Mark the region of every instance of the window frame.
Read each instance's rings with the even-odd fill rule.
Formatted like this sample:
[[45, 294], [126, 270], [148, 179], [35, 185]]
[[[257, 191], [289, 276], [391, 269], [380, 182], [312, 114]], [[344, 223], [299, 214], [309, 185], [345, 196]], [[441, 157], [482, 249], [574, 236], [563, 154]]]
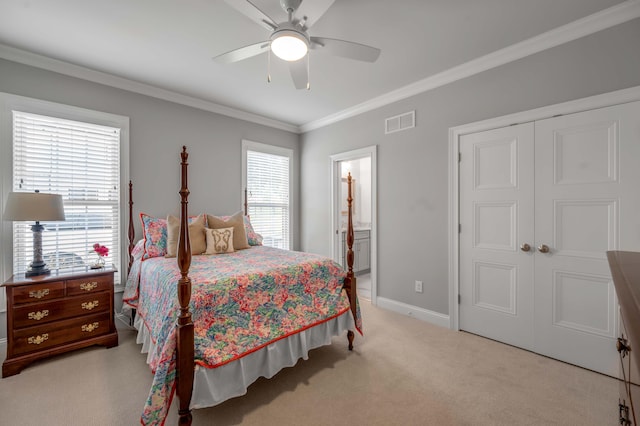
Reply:
[[288, 224], [289, 227], [288, 232], [289, 237], [288, 246], [290, 251], [294, 249], [293, 243], [294, 239], [293, 232], [294, 226], [293, 224], [294, 216], [293, 212], [294, 202], [293, 196], [294, 192], [294, 150], [292, 149], [242, 139], [242, 199], [243, 213], [246, 214], [244, 210], [244, 192], [247, 187], [247, 151], [253, 151], [286, 157], [289, 159], [289, 204], [288, 215], [289, 213]]
[[[120, 194], [119, 217], [121, 225], [120, 234], [120, 244], [121, 256], [120, 265], [116, 265], [120, 273], [120, 285], [116, 288], [121, 291], [126, 279], [128, 244], [126, 233], [128, 217], [127, 205], [129, 173], [129, 117], [78, 107], [0, 92], [0, 168], [2, 172], [0, 176], [0, 211], [4, 212], [6, 199], [13, 187], [13, 110], [64, 119], [120, 128]], [[12, 275], [13, 265], [13, 246], [12, 239], [13, 231], [12, 222], [3, 220], [0, 229], [0, 275], [3, 283]], [[6, 304], [4, 291], [0, 291], [0, 312], [4, 312]]]

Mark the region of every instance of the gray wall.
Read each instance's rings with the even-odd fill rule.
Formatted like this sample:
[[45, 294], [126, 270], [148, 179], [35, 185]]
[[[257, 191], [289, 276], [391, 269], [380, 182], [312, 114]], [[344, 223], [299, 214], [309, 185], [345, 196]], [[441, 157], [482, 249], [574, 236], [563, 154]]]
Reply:
[[[329, 155], [373, 145], [378, 145], [378, 296], [448, 315], [448, 129], [458, 125], [640, 85], [640, 20], [636, 19], [618, 26], [442, 87], [302, 135], [301, 158], [301, 249], [331, 256], [330, 178]], [[384, 136], [384, 118], [416, 109], [416, 128]], [[424, 292], [420, 294], [414, 292], [414, 280], [424, 281]]]
[[[206, 211], [215, 214], [232, 213], [242, 208], [241, 167], [241, 140], [245, 139], [294, 149], [294, 162], [299, 165], [298, 135], [296, 134], [110, 87], [36, 68], [0, 59], [0, 91], [80, 107], [126, 116], [130, 117], [130, 175], [134, 185], [135, 210], [158, 216], [179, 212], [179, 153], [183, 144], [188, 147], [190, 168], [189, 185], [192, 194], [189, 203], [191, 213]], [[297, 215], [294, 219], [294, 247], [299, 243], [298, 220]], [[296, 180], [293, 211], [297, 213], [299, 188]], [[300, 168], [296, 166], [293, 176], [298, 176]], [[140, 238], [139, 224], [136, 220], [137, 234]]]
[[[18, 95], [126, 116], [130, 117], [130, 176], [134, 183], [134, 211], [162, 217], [170, 213], [179, 214], [179, 154], [182, 145], [187, 145], [189, 152], [189, 187], [191, 191], [189, 213], [229, 214], [242, 209], [241, 140], [245, 139], [294, 149], [293, 243], [295, 248], [299, 248], [299, 184], [299, 135], [126, 91], [36, 68], [0, 59], [0, 91]], [[0, 339], [6, 337], [5, 314], [0, 312]], [[139, 220], [135, 218], [137, 239], [141, 237]]]

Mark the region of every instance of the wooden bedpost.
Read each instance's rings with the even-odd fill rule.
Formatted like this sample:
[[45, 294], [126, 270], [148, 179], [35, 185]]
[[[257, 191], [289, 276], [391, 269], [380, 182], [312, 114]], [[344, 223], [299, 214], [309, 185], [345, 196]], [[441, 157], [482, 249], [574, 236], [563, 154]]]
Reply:
[[[127, 271], [127, 277], [128, 277], [133, 261], [132, 250], [133, 252], [135, 234], [133, 220], [133, 185], [130, 179], [129, 186], [129, 215], [128, 238], [128, 253], [129, 259]], [[129, 326], [133, 326], [136, 313], [136, 309], [132, 309], [131, 312], [130, 322]]]
[[248, 216], [248, 192], [246, 187], [245, 186], [244, 193], [244, 212], [245, 216]]
[[129, 216], [128, 239], [128, 248], [129, 260], [127, 274], [128, 274], [131, 268], [133, 262], [133, 258], [131, 254], [134, 246], [134, 242], [135, 234], [133, 220], [133, 197], [132, 193], [133, 193], [132, 187], [133, 185], [130, 179], [129, 186]]
[[[347, 196], [348, 209], [347, 250], [346, 257], [348, 269], [347, 275], [344, 286], [350, 302], [350, 307], [355, 321], [357, 317], [357, 308], [356, 304], [357, 300], [357, 285], [356, 278], [353, 271], [354, 257], [353, 247], [354, 239], [354, 234], [352, 216], [352, 205], [353, 201], [352, 194], [352, 177], [350, 173], [348, 173], [347, 181], [348, 185], [348, 198]], [[351, 330], [349, 330], [347, 335], [349, 344], [349, 350], [353, 350], [353, 344], [355, 333]]]
[[180, 227], [177, 260], [181, 275], [178, 285], [178, 298], [180, 306], [180, 312], [177, 323], [177, 386], [176, 390], [179, 401], [179, 425], [191, 425], [192, 419], [190, 404], [194, 380], [194, 327], [189, 309], [189, 305], [191, 294], [191, 281], [188, 275], [191, 262], [191, 253], [188, 226], [188, 201], [189, 191], [187, 183], [188, 153], [184, 145], [181, 155], [181, 188], [179, 192], [181, 199]]

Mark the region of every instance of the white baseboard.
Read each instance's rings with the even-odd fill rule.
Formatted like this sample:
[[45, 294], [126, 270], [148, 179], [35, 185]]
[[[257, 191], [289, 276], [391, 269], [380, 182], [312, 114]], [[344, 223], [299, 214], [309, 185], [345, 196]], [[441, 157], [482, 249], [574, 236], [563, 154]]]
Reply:
[[429, 323], [447, 328], [450, 328], [450, 322], [449, 315], [443, 314], [418, 307], [382, 297], [377, 297], [377, 306], [408, 316], [416, 318]]

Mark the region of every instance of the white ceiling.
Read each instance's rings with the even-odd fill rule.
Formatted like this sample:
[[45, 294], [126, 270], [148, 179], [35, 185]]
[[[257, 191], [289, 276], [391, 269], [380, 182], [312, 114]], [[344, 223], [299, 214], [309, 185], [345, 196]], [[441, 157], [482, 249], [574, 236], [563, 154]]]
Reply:
[[[212, 57], [230, 50], [267, 39], [270, 33], [220, 0], [0, 0], [0, 43], [14, 52], [18, 49], [177, 93], [193, 100], [221, 105], [265, 117], [297, 127], [311, 124], [478, 58], [620, 4], [637, 1], [600, 0], [337, 0], [309, 32], [312, 36], [322, 36], [358, 42], [378, 47], [382, 52], [377, 62], [371, 64], [326, 55], [313, 51], [310, 58], [311, 91], [295, 90], [284, 62], [272, 56], [271, 65], [272, 83], [267, 83], [267, 56], [263, 55], [233, 64], [221, 65], [214, 62]], [[277, 22], [287, 20], [277, 0], [251, 0]]]

